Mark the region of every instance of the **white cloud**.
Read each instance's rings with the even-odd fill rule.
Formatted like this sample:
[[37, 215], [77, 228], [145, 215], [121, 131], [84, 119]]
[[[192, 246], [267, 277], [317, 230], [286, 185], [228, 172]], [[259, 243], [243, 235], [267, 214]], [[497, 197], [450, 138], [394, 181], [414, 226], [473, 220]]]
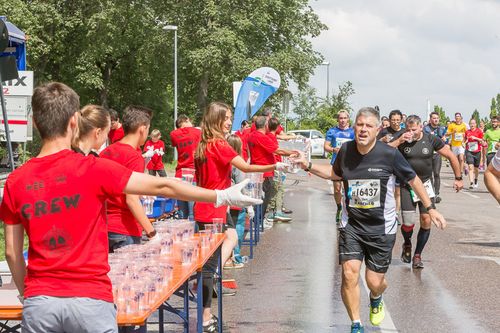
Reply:
[[[378, 104], [384, 113], [397, 107], [406, 113], [425, 114], [428, 98], [435, 104], [443, 106], [449, 115], [460, 110], [467, 118], [477, 107], [483, 116], [489, 114], [490, 99], [500, 91], [500, 2], [483, 0], [397, 1], [382, 0], [372, 1], [353, 0], [348, 2], [336, 0], [310, 1], [322, 21], [331, 28], [312, 41], [315, 49], [323, 54], [326, 60], [331, 62], [331, 90], [346, 81], [351, 81], [357, 93], [351, 99], [354, 108]], [[326, 68], [319, 67], [310, 82], [322, 96], [326, 95]]]

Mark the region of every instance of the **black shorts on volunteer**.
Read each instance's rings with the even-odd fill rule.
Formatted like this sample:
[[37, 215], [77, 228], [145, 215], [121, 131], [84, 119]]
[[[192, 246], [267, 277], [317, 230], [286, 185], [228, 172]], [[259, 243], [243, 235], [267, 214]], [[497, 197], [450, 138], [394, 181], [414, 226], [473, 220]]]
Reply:
[[481, 158], [481, 151], [475, 152], [465, 151], [466, 162], [468, 165], [472, 165], [477, 168], [479, 167]]
[[396, 234], [385, 234], [375, 235], [359, 234], [348, 228], [339, 229], [339, 260], [341, 264], [349, 260], [356, 260], [365, 261], [366, 267], [370, 270], [379, 273], [386, 273], [391, 262], [392, 254], [392, 250], [394, 246], [396, 238]]
[[[401, 199], [401, 211], [416, 211], [416, 208], [418, 204], [420, 214], [427, 214], [428, 212], [420, 200], [416, 202], [414, 202], [410, 189], [412, 188], [407, 185], [401, 187], [400, 197]], [[431, 200], [432, 204], [435, 204], [435, 197], [432, 197]]]

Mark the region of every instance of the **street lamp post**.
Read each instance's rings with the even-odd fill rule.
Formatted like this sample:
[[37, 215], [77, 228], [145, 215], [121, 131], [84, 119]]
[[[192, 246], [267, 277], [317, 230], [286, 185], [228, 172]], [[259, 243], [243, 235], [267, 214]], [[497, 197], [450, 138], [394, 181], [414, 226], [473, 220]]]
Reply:
[[[178, 27], [174, 25], [167, 25], [162, 28], [165, 30], [173, 30], [174, 32], [174, 128], [175, 130], [175, 125], [177, 118], [177, 99], [178, 95], [177, 78], [177, 33]], [[177, 160], [177, 152], [178, 151], [174, 150], [174, 160]]]
[[326, 96], [328, 102], [329, 99], [329, 75], [330, 71], [329, 70], [330, 62], [326, 61], [320, 64], [327, 67], [327, 89]]

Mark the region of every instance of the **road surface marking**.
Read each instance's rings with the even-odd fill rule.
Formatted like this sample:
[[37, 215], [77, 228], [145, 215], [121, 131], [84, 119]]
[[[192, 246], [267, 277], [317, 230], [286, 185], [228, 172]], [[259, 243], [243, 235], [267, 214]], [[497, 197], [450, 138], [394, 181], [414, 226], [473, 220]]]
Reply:
[[[399, 332], [396, 328], [389, 311], [388, 308], [387, 303], [384, 299], [385, 315], [385, 317], [383, 321], [379, 327], [378, 325], [379, 330], [377, 330], [377, 332], [381, 332], [390, 333]], [[364, 287], [367, 294], [370, 295], [370, 291], [365, 280], [366, 268], [364, 264], [363, 264], [361, 269], [360, 276]]]
[[500, 265], [500, 258], [493, 257], [487, 256], [466, 256], [462, 255], [461, 257], [463, 258], [476, 259], [489, 260], [494, 262]]

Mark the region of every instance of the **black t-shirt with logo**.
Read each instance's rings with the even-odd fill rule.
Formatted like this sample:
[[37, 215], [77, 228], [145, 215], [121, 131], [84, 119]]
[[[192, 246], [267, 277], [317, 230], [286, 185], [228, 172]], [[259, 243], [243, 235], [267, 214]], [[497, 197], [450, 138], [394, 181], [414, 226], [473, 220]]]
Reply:
[[435, 153], [444, 147], [444, 142], [436, 136], [424, 132], [422, 139], [410, 143], [406, 142], [402, 143], [398, 148], [408, 162], [422, 181], [424, 182], [430, 179], [433, 173], [432, 163], [434, 151]]
[[412, 168], [398, 150], [378, 140], [372, 150], [364, 156], [358, 152], [355, 140], [342, 145], [333, 168], [336, 175], [342, 177], [344, 186], [343, 209], [341, 227], [350, 229], [359, 234], [372, 235], [394, 234], [397, 230], [395, 200], [394, 196], [395, 180], [396, 176], [404, 182], [412, 180], [416, 175]]

